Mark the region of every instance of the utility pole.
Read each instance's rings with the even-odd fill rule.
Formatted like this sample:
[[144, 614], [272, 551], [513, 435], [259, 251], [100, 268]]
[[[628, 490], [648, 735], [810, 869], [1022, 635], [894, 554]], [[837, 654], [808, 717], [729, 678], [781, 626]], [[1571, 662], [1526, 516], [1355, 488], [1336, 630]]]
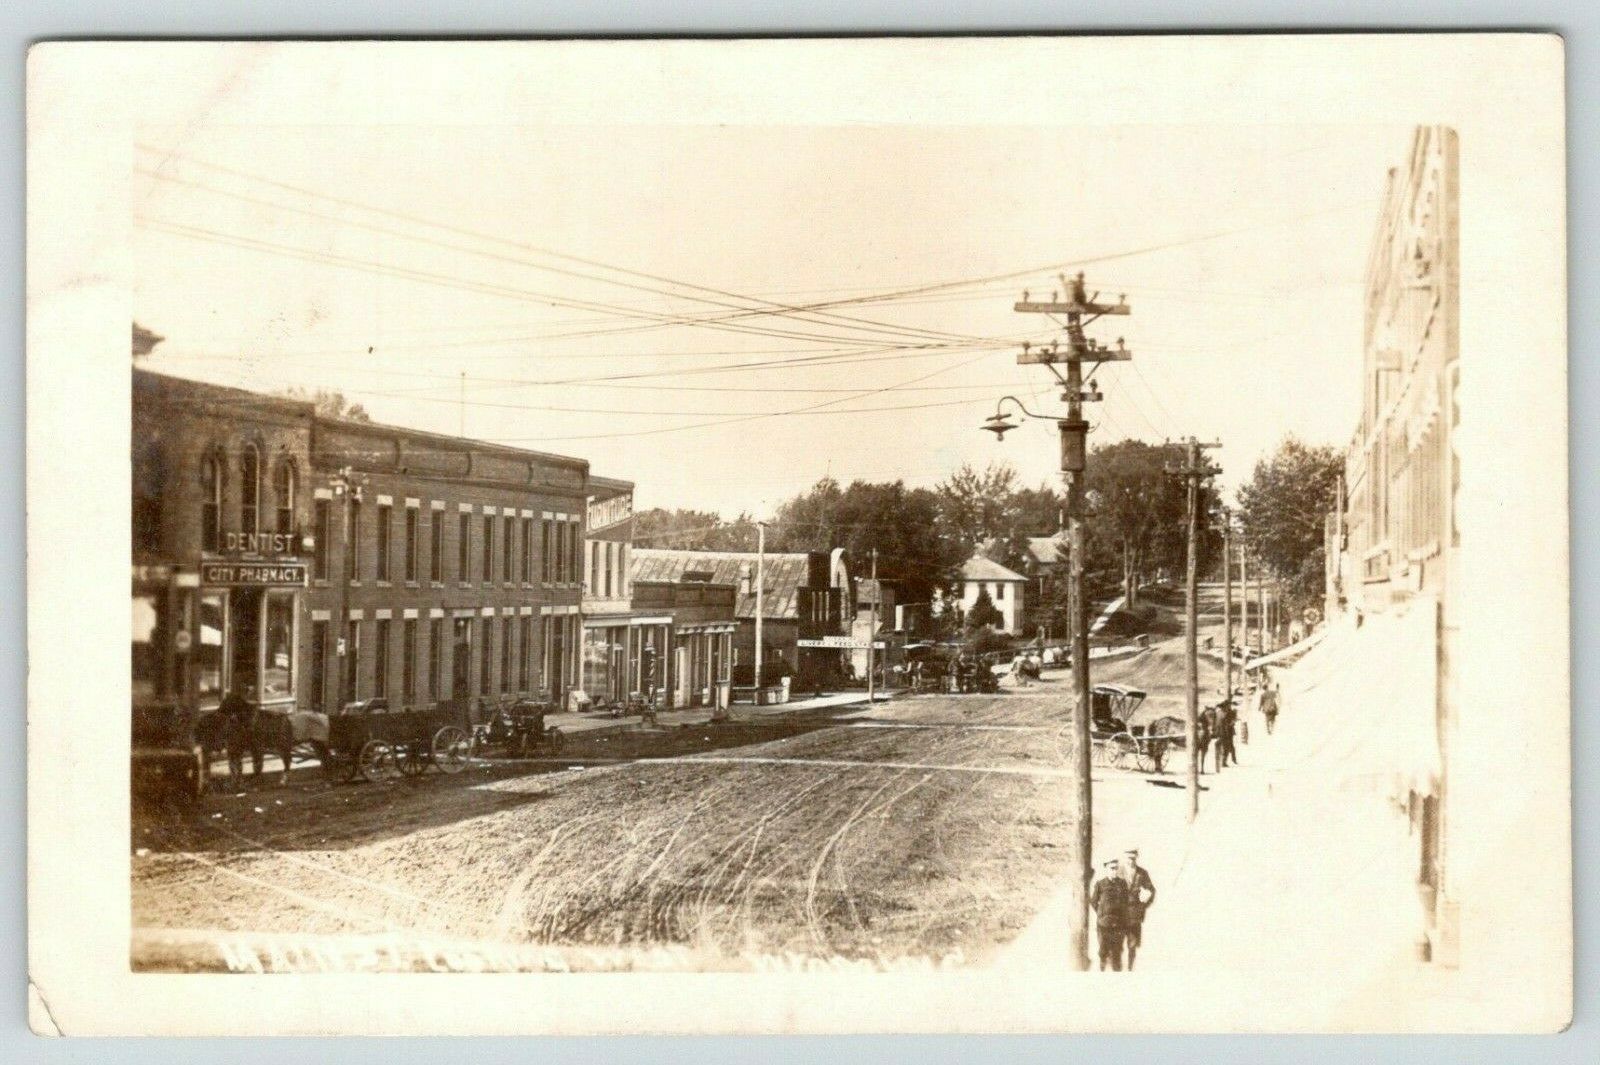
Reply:
[[1185, 442], [1185, 465], [1178, 472], [1185, 478], [1187, 485], [1187, 534], [1185, 607], [1186, 617], [1186, 700], [1185, 733], [1188, 756], [1187, 785], [1189, 821], [1196, 819], [1199, 807], [1198, 765], [1201, 753], [1197, 748], [1197, 728], [1199, 708], [1197, 614], [1197, 563], [1200, 529], [1200, 488], [1202, 480], [1220, 471], [1215, 467], [1202, 462], [1202, 450], [1220, 447], [1218, 442], [1202, 444], [1192, 436]]
[[878, 625], [878, 614], [881, 589], [877, 577], [877, 549], [875, 546], [872, 550], [872, 576], [873, 596], [871, 604], [871, 619], [867, 642], [867, 690], [870, 705], [875, 701], [874, 670], [875, 666], [874, 658], [875, 640]]
[[[343, 503], [342, 535], [344, 556], [341, 560], [341, 569], [337, 575], [330, 573], [330, 578], [337, 576], [340, 591], [335, 633], [338, 681], [336, 702], [342, 709], [346, 686], [349, 681], [349, 659], [355, 648], [348, 646], [349, 624], [348, 596], [351, 580], [360, 578], [351, 561], [351, 553], [357, 551], [356, 531], [353, 525], [353, 506], [361, 497], [364, 479], [355, 473], [351, 466], [341, 468], [330, 480], [330, 486]], [[320, 550], [327, 551], [327, 545], [319, 545]]]
[[[1088, 425], [1083, 418], [1083, 403], [1102, 399], [1093, 382], [1093, 375], [1104, 362], [1131, 360], [1132, 354], [1118, 341], [1114, 350], [1085, 337], [1084, 326], [1106, 315], [1129, 315], [1129, 308], [1121, 296], [1116, 303], [1102, 303], [1087, 293], [1082, 272], [1069, 283], [1062, 277], [1063, 290], [1046, 301], [1032, 301], [1027, 291], [1013, 309], [1018, 312], [1066, 316], [1066, 344], [1035, 348], [1026, 344], [1016, 360], [1021, 365], [1047, 365], [1060, 384], [1068, 410], [1066, 417], [1056, 419], [1060, 445], [1060, 467], [1066, 481], [1069, 552], [1069, 623], [1074, 696], [1072, 762], [1074, 784], [1069, 815], [1075, 825], [1071, 857], [1073, 872], [1069, 920], [1072, 965], [1081, 972], [1089, 969], [1089, 893], [1093, 860], [1089, 653], [1087, 604], [1083, 588], [1085, 543], [1085, 479]], [[987, 427], [1000, 438], [1011, 426], [998, 410]], [[1086, 392], [1083, 363], [1092, 363]], [[1055, 367], [1065, 365], [1065, 377]]]
[[1239, 562], [1241, 591], [1240, 614], [1240, 639], [1243, 651], [1244, 662], [1241, 666], [1242, 678], [1247, 687], [1250, 682], [1248, 663], [1250, 658], [1249, 635], [1250, 591], [1247, 552], [1246, 547], [1242, 542], [1239, 547]]
[[1268, 601], [1266, 575], [1263, 569], [1257, 576], [1259, 643], [1262, 655], [1269, 653], [1271, 649], [1268, 644]]
[[1231, 556], [1232, 552], [1232, 516], [1226, 507], [1222, 510], [1224, 598], [1224, 684], [1225, 698], [1232, 700], [1234, 689], [1233, 681], [1234, 665], [1232, 653], [1233, 631], [1233, 596]]
[[755, 701], [756, 705], [760, 705], [762, 683], [763, 646], [765, 522], [758, 522], [758, 554], [756, 578], [754, 671]]

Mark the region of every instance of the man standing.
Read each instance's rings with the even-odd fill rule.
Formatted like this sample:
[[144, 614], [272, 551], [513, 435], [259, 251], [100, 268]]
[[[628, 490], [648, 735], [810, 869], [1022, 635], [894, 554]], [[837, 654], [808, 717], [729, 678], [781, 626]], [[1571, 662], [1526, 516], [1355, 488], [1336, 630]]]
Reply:
[[1128, 849], [1119, 865], [1119, 874], [1125, 886], [1127, 897], [1127, 918], [1124, 934], [1127, 956], [1127, 970], [1133, 971], [1137, 951], [1142, 942], [1142, 923], [1145, 913], [1154, 902], [1156, 891], [1148, 871], [1138, 865], [1138, 849]]
[[1097, 934], [1100, 970], [1104, 971], [1109, 966], [1114, 971], [1122, 971], [1122, 953], [1129, 917], [1129, 890], [1127, 882], [1119, 875], [1119, 862], [1112, 858], [1104, 863], [1104, 875], [1092, 885], [1090, 903], [1096, 914]]
[[1217, 721], [1217, 751], [1216, 764], [1219, 769], [1231, 763], [1237, 765], [1237, 756], [1235, 748], [1235, 736], [1237, 716], [1233, 706], [1233, 701], [1230, 696], [1219, 705]]

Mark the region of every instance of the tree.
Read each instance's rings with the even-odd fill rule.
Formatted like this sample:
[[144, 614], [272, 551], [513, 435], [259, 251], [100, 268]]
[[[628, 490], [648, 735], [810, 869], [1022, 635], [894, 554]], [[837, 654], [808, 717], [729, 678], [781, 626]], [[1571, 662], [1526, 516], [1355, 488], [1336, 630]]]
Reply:
[[328, 418], [337, 418], [360, 422], [371, 422], [370, 415], [361, 404], [350, 402], [340, 391], [318, 388], [312, 391], [296, 386], [292, 386], [277, 393], [284, 397], [312, 403], [318, 416]]
[[1179, 569], [1184, 565], [1186, 497], [1183, 481], [1169, 472], [1169, 467], [1183, 462], [1182, 447], [1170, 444], [1154, 445], [1130, 439], [1096, 448], [1088, 460], [1086, 487], [1092, 515], [1087, 527], [1086, 567], [1091, 583], [1106, 589], [1119, 586], [1128, 606], [1137, 605], [1139, 588], [1153, 568]]
[[903, 482], [851, 482], [847, 488], [827, 477], [779, 506], [768, 538], [769, 548], [786, 551], [828, 551], [845, 548], [858, 575], [865, 575], [874, 549], [877, 553], [879, 578], [893, 586], [901, 602], [929, 602], [936, 591], [945, 592], [953, 586], [957, 569], [968, 556], [958, 541], [949, 536], [939, 520], [939, 497], [929, 490], [907, 488]]
[[966, 615], [966, 624], [969, 630], [977, 630], [1003, 624], [1004, 616], [994, 604], [986, 587], [980, 585], [979, 594]]
[[742, 514], [733, 522], [725, 522], [717, 512], [688, 509], [673, 509], [653, 508], [637, 512], [634, 518], [634, 541], [638, 546], [693, 550], [755, 550], [757, 545], [756, 523], [750, 515]]
[[1326, 515], [1337, 506], [1337, 482], [1343, 467], [1343, 453], [1329, 445], [1309, 446], [1291, 435], [1283, 440], [1273, 454], [1257, 462], [1252, 479], [1238, 490], [1239, 510], [1245, 543], [1270, 571], [1283, 590], [1286, 608], [1295, 612], [1320, 601], [1323, 589], [1323, 539]]

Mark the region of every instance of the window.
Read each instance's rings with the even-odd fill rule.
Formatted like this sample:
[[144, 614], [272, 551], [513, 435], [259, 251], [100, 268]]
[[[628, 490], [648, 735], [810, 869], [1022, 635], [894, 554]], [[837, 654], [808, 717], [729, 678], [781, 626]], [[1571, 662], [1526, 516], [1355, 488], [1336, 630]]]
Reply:
[[569, 560], [568, 581], [574, 583], [581, 583], [583, 567], [581, 526], [575, 522], [568, 525], [568, 546]]
[[296, 494], [298, 486], [297, 470], [292, 459], [286, 457], [279, 462], [274, 479], [274, 488], [276, 511], [275, 531], [286, 533], [294, 531], [295, 525]]
[[165, 649], [170, 640], [165, 611], [157, 594], [135, 594], [132, 600], [132, 685], [133, 703], [137, 705], [165, 695], [167, 690]]
[[532, 616], [524, 615], [519, 620], [520, 629], [519, 688], [523, 691], [531, 691], [530, 680], [530, 665], [532, 657]]
[[374, 660], [375, 666], [373, 691], [374, 697], [385, 697], [388, 693], [389, 650], [391, 631], [391, 623], [389, 619], [378, 619], [376, 623]]
[[344, 672], [344, 686], [343, 699], [345, 703], [356, 702], [358, 695], [358, 683], [360, 652], [360, 632], [361, 624], [359, 620], [351, 619], [347, 621]]
[[479, 694], [486, 696], [492, 691], [492, 660], [493, 628], [491, 619], [484, 618], [480, 624], [482, 651], [480, 663], [480, 675]]
[[502, 617], [501, 622], [501, 663], [500, 690], [504, 693], [512, 691], [513, 674], [512, 668], [513, 644], [513, 619], [509, 617]]
[[506, 513], [502, 520], [503, 532], [504, 550], [502, 576], [503, 581], [507, 583], [513, 581], [514, 568], [513, 563], [515, 534], [515, 516]]
[[552, 546], [551, 542], [552, 524], [548, 519], [542, 522], [542, 544], [541, 561], [542, 583], [551, 583], [554, 578], [553, 573]]
[[261, 699], [268, 701], [290, 699], [294, 697], [295, 623], [295, 595], [292, 591], [267, 592], [265, 603], [265, 626], [263, 642], [264, 660], [259, 690]]
[[261, 461], [259, 451], [255, 445], [251, 444], [245, 447], [241, 456], [241, 520], [242, 532], [251, 533], [259, 531], [259, 510], [261, 482]]
[[350, 498], [347, 503], [345, 550], [345, 580], [353, 582], [359, 580], [360, 515], [361, 505], [359, 501]]
[[331, 505], [328, 499], [316, 499], [314, 506], [314, 526], [315, 550], [313, 562], [313, 573], [315, 578], [324, 580], [328, 578], [329, 564], [329, 541], [331, 537]]
[[325, 713], [327, 700], [327, 648], [329, 624], [327, 621], [313, 621], [312, 626], [310, 695], [313, 702], [313, 711]]
[[431, 515], [430, 568], [430, 581], [437, 582], [442, 581], [443, 527], [443, 512], [439, 510], [434, 510]]
[[470, 581], [470, 549], [471, 515], [462, 511], [459, 515], [458, 566], [458, 580], [464, 583]]
[[1005, 600], [1006, 588], [1006, 584], [995, 584], [995, 598], [996, 602], [1002, 602]]
[[391, 505], [381, 505], [377, 508], [376, 531], [376, 580], [387, 581], [391, 579], [390, 563], [391, 525], [392, 509]]
[[405, 519], [405, 541], [404, 572], [406, 581], [413, 582], [417, 580], [418, 556], [418, 508], [407, 507]]
[[403, 622], [402, 671], [402, 697], [408, 703], [414, 701], [417, 693], [416, 679], [417, 649], [417, 620], [406, 618]]
[[598, 595], [600, 586], [599, 576], [600, 554], [602, 543], [592, 540], [589, 544], [589, 571], [588, 590], [591, 594]]
[[611, 598], [613, 594], [613, 579], [616, 566], [616, 560], [619, 554], [618, 545], [614, 543], [606, 543], [605, 548], [604, 573], [604, 594], [606, 598]]
[[495, 522], [493, 516], [485, 514], [483, 521], [482, 560], [481, 580], [486, 583], [491, 582], [494, 576], [494, 554]]
[[531, 583], [532, 579], [533, 544], [532, 533], [533, 519], [524, 517], [521, 521], [522, 533], [521, 580], [525, 583]]
[[156, 551], [160, 545], [163, 520], [163, 499], [167, 478], [165, 457], [159, 446], [148, 444], [136, 458], [132, 472], [132, 520], [133, 546], [136, 551]]
[[441, 699], [444, 688], [442, 678], [443, 620], [439, 618], [430, 619], [429, 632], [428, 665], [428, 694], [431, 699]]
[[203, 457], [201, 465], [202, 502], [202, 549], [206, 551], [219, 551], [221, 544], [221, 520], [223, 485], [223, 466], [220, 454], [214, 451]]
[[199, 598], [199, 618], [198, 637], [194, 651], [194, 666], [198, 690], [199, 705], [203, 708], [215, 707], [220, 701], [224, 685], [224, 639], [227, 623], [227, 592], [202, 592]]

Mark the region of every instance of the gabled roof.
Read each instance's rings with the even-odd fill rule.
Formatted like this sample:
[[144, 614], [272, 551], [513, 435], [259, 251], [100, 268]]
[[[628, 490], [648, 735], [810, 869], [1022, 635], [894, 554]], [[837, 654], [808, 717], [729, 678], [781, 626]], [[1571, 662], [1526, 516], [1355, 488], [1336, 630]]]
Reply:
[[964, 581], [989, 581], [1026, 583], [1027, 578], [1004, 566], [982, 555], [975, 555], [962, 564], [961, 577]]
[[1064, 534], [1059, 536], [1041, 537], [1028, 537], [1027, 542], [1027, 551], [1033, 561], [1040, 564], [1054, 564], [1064, 560], [1067, 541]]
[[[756, 553], [635, 548], [631, 553], [630, 580], [675, 582], [683, 580], [685, 573], [710, 574], [710, 583], [740, 585], [747, 566], [752, 581], [749, 592], [738, 594], [735, 617], [753, 619], [755, 615], [754, 579], [758, 557]], [[798, 590], [807, 585], [811, 557], [804, 553], [770, 553], [765, 554], [764, 575], [763, 618], [770, 620], [798, 620]]]

